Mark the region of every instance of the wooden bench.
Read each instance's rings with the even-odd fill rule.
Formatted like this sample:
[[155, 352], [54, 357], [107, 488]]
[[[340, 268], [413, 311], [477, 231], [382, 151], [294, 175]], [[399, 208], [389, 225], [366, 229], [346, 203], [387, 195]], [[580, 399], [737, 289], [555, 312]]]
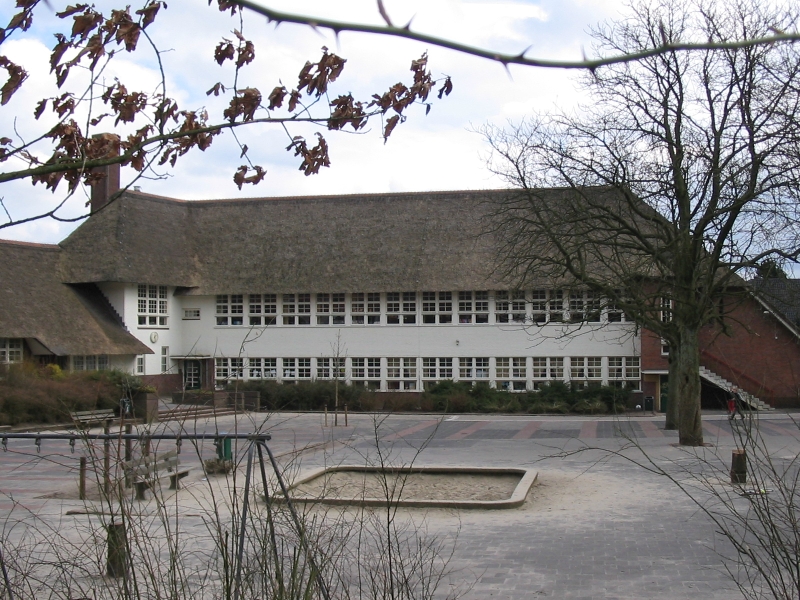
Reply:
[[177, 450], [173, 450], [165, 453], [145, 456], [137, 460], [122, 462], [126, 479], [132, 482], [136, 492], [136, 500], [145, 500], [145, 491], [154, 487], [160, 478], [168, 476], [170, 480], [170, 490], [180, 489], [180, 480], [189, 474], [189, 467], [181, 468]]
[[80, 429], [88, 428], [94, 425], [102, 425], [107, 428], [116, 418], [113, 410], [110, 409], [106, 410], [97, 410], [70, 412], [71, 417], [76, 426]]

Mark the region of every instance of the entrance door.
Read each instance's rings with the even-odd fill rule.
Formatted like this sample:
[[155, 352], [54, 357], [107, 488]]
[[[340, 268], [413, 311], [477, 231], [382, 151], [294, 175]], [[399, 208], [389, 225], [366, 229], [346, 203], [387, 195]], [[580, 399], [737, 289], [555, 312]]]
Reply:
[[201, 365], [200, 361], [194, 360], [187, 360], [184, 364], [184, 386], [186, 390], [196, 390], [201, 388]]
[[668, 375], [660, 375], [660, 404], [659, 411], [665, 414], [667, 410], [668, 398]]

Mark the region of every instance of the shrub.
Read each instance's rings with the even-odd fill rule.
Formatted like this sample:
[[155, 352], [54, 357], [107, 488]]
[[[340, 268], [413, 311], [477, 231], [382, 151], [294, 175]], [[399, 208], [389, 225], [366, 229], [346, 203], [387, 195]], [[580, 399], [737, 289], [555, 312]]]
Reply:
[[[596, 385], [574, 388], [562, 381], [552, 381], [542, 385], [538, 392], [515, 393], [493, 388], [487, 383], [455, 382], [447, 380], [434, 385], [422, 393], [375, 393], [359, 385], [348, 385], [339, 381], [339, 406], [341, 411], [345, 403], [351, 411], [372, 411], [385, 410], [460, 413], [469, 412], [488, 413], [503, 412], [507, 413], [524, 412], [535, 414], [551, 413], [564, 414], [571, 412], [594, 414], [624, 411], [631, 390]], [[334, 408], [335, 386], [334, 381], [315, 381], [296, 384], [280, 384], [275, 381], [248, 381], [229, 385], [228, 391], [260, 391], [262, 410], [323, 410], [326, 406], [330, 412]]]
[[[262, 410], [323, 410], [326, 406], [330, 411], [334, 408], [336, 392], [336, 384], [332, 381], [325, 381], [303, 382], [295, 385], [287, 384], [280, 384], [274, 381], [248, 381], [229, 385], [227, 389], [231, 391], [256, 391], [260, 392]], [[348, 410], [362, 410], [362, 398], [365, 399], [372, 394], [362, 386], [354, 385], [348, 385], [340, 381], [338, 386], [339, 408], [343, 409], [344, 404], [348, 405]]]
[[547, 414], [549, 406], [545, 403], [537, 401], [532, 403], [529, 407], [527, 412], [531, 414]]
[[542, 385], [537, 393], [537, 400], [546, 404], [564, 404], [568, 406], [574, 405], [579, 400], [575, 397], [575, 393], [564, 381], [551, 381]]
[[595, 399], [593, 400], [581, 400], [572, 407], [572, 411], [581, 414], [602, 414], [607, 412], [607, 405], [601, 400]]
[[20, 365], [12, 365], [7, 369], [5, 378], [0, 381], [0, 424], [15, 425], [22, 423], [54, 423], [69, 421], [69, 412], [84, 410], [118, 408], [120, 389], [114, 382], [115, 375], [111, 371], [66, 373], [54, 365], [40, 366], [34, 363], [24, 363]]

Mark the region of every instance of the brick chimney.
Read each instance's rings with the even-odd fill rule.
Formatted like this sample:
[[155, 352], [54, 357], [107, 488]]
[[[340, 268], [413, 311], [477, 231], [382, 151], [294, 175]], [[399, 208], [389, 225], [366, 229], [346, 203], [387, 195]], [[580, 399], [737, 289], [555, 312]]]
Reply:
[[[93, 173], [100, 176], [91, 183], [91, 213], [93, 214], [105, 206], [113, 195], [120, 190], [120, 163], [91, 169]], [[105, 133], [92, 136], [92, 155], [102, 157], [112, 157], [119, 156], [120, 146], [120, 139], [117, 134]]]

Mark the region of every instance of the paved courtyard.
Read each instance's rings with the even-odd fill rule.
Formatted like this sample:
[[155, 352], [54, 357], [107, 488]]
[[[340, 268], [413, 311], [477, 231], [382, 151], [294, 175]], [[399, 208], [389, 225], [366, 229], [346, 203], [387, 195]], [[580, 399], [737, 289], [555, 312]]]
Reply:
[[[505, 415], [462, 415], [454, 416], [349, 414], [348, 426], [330, 427], [319, 414], [250, 414], [181, 424], [185, 432], [262, 431], [271, 433], [270, 447], [293, 478], [325, 465], [359, 465], [386, 462], [424, 465], [525, 467], [538, 471], [539, 479], [521, 508], [505, 510], [429, 510], [423, 514], [429, 531], [456, 540], [450, 583], [471, 586], [465, 598], [489, 598], [722, 599], [742, 597], [724, 570], [720, 556], [730, 550], [704, 514], [666, 477], [655, 475], [638, 464], [648, 462], [678, 476], [697, 461], [694, 451], [677, 447], [677, 434], [663, 431], [664, 416], [600, 417]], [[94, 517], [86, 514], [87, 502], [76, 499], [78, 458], [85, 450], [79, 442], [73, 455], [67, 442], [43, 440], [39, 453], [32, 440], [8, 440], [8, 451], [0, 454], [0, 516], [5, 544], [14, 544], [28, 514], [54, 528], [81, 529]], [[775, 457], [786, 458], [800, 453], [800, 432], [789, 414], [763, 414], [754, 425]], [[704, 414], [704, 434], [709, 447], [695, 450], [725, 473], [737, 435], [723, 414]], [[216, 454], [210, 439], [193, 448], [184, 441], [181, 458], [193, 470], [176, 497], [188, 507], [206, 482], [199, 462]], [[159, 424], [158, 429], [178, 431], [181, 423]], [[401, 515], [419, 520], [423, 513], [408, 509]], [[245, 443], [234, 449], [241, 460]], [[199, 510], [184, 508], [188, 519]], [[174, 448], [160, 441], [158, 451]]]

